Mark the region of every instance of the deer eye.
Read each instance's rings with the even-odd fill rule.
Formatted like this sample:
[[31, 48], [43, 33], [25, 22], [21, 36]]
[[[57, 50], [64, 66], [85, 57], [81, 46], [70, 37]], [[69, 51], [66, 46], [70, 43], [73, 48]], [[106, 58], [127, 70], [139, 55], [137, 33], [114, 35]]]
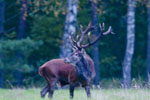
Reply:
[[79, 55], [77, 54], [76, 52], [75, 56]]

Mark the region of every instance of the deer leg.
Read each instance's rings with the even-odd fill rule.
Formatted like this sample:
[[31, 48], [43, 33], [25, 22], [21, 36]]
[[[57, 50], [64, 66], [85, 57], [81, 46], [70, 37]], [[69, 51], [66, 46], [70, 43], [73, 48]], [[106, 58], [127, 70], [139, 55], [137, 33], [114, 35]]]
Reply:
[[49, 87], [47, 83], [46, 87], [43, 88], [40, 93], [41, 93], [41, 98], [44, 98], [49, 89]]
[[53, 95], [55, 87], [57, 80], [56, 78], [52, 78], [50, 83], [49, 84], [50, 89], [49, 87], [49, 93], [48, 97], [51, 98], [53, 98]]
[[70, 98], [72, 99], [74, 96], [74, 91], [75, 85], [76, 84], [72, 83], [70, 85]]
[[85, 86], [85, 90], [88, 98], [92, 97], [91, 96], [90, 90], [90, 86]]

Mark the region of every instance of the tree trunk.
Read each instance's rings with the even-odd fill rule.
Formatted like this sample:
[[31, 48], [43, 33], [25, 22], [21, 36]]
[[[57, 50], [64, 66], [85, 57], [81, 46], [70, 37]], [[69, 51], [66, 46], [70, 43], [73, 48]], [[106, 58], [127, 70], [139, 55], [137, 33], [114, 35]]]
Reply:
[[15, 70], [14, 75], [14, 76], [16, 80], [15, 83], [17, 83], [13, 85], [16, 85], [18, 87], [20, 87], [22, 84], [22, 72], [18, 70]]
[[[4, 29], [5, 15], [5, 0], [0, 0], [0, 38], [4, 33]], [[3, 68], [5, 66], [0, 66], [0, 88], [3, 88], [4, 86], [4, 74], [5, 76]], [[0, 59], [2, 59], [2, 55], [0, 52]]]
[[[99, 57], [99, 53], [98, 42], [96, 43], [92, 46], [92, 57], [95, 65], [96, 75], [96, 76], [93, 83], [95, 84], [93, 85], [99, 85], [100, 79], [100, 70]], [[91, 4], [92, 8], [92, 25], [98, 25], [98, 20], [97, 15], [98, 17], [97, 10], [97, 0], [92, 0]], [[98, 35], [98, 28], [97, 26], [95, 31], [93, 31], [93, 34]]]
[[0, 36], [4, 33], [4, 29], [5, 15], [5, 0], [0, 0]]
[[22, 4], [20, 17], [20, 21], [19, 26], [17, 38], [20, 39], [22, 39], [24, 37], [25, 25], [26, 18], [27, 14], [28, 2], [28, 0], [22, 0], [21, 4]]
[[[25, 27], [25, 23], [27, 15], [28, 4], [28, 0], [22, 0], [21, 3], [21, 10], [20, 19], [19, 26], [18, 30], [17, 39], [22, 39], [24, 37]], [[15, 76], [15, 77], [17, 81], [18, 82], [16, 82], [18, 87], [21, 86], [22, 82], [22, 72], [21, 72], [18, 70], [17, 70], [14, 76]], [[20, 51], [18, 51], [17, 54], [18, 59], [23, 59], [23, 57]]]
[[69, 42], [69, 37], [72, 32], [75, 33], [76, 31], [77, 17], [77, 12], [78, 0], [68, 0], [67, 3], [67, 7], [68, 5], [67, 9], [67, 13], [66, 18], [64, 31], [63, 38], [63, 43], [61, 47], [60, 56], [62, 58], [66, 57], [67, 56], [71, 53], [72, 49], [72, 48]]
[[127, 22], [127, 39], [126, 50], [124, 59], [123, 64], [123, 87], [126, 88], [130, 88], [131, 76], [131, 70], [132, 58], [134, 53], [134, 49], [135, 33], [135, 0], [128, 0], [128, 7]]
[[148, 0], [147, 5], [147, 15], [148, 21], [147, 19], [148, 24], [147, 27], [148, 25], [147, 29], [148, 27], [148, 32], [147, 45], [147, 67], [146, 65], [147, 69], [146, 68], [147, 76], [147, 80], [150, 85], [150, 0]]
[[4, 88], [4, 74], [5, 76], [4, 71], [3, 69], [0, 69], [0, 88]]

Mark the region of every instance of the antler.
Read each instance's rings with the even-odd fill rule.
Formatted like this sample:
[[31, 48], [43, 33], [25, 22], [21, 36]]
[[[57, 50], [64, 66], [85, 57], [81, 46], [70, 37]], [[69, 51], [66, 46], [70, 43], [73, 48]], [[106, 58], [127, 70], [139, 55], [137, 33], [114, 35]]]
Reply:
[[[77, 44], [77, 41], [75, 40], [73, 35], [74, 35], [73, 31], [71, 34], [71, 36], [69, 36], [69, 40], [71, 44], [71, 45], [76, 51], [79, 47], [80, 48]], [[79, 36], [77, 34], [77, 40]]]
[[99, 34], [97, 38], [91, 42], [90, 43], [89, 39], [90, 34], [88, 34], [88, 39], [89, 43], [85, 44], [86, 45], [81, 45], [81, 48], [85, 48], [95, 43], [102, 37], [105, 35], [110, 34], [108, 33], [114, 34], [112, 31], [112, 29], [110, 25], [108, 29], [106, 32], [104, 32], [105, 28], [105, 24], [103, 23], [104, 24], [99, 24], [100, 33]]
[[[86, 31], [83, 31], [83, 27], [84, 26], [80, 25], [80, 31], [81, 35], [79, 41], [76, 41], [73, 36], [74, 35], [72, 31], [70, 38], [69, 36], [69, 39], [72, 46], [75, 50], [79, 49], [86, 48], [91, 45], [95, 43], [105, 35], [109, 34], [111, 34], [109, 33], [114, 34], [112, 31], [112, 29], [110, 25], [107, 31], [105, 31], [105, 24], [104, 23], [100, 24], [99, 25], [99, 30], [100, 30], [99, 34], [96, 39], [90, 42], [90, 34], [88, 34], [88, 43], [83, 45], [80, 43], [83, 41], [85, 34], [86, 34], [95, 29], [95, 27], [90, 25], [92, 24], [90, 22], [88, 26], [85, 30]], [[77, 37], [78, 39], [78, 36]]]
[[73, 50], [77, 50], [77, 47], [73, 45], [75, 44], [73, 42], [71, 36], [69, 36], [69, 40], [71, 45], [73, 48]]
[[95, 29], [95, 27], [93, 26], [91, 26], [91, 21], [88, 25], [88, 27], [84, 30], [86, 31], [83, 31], [83, 27], [84, 26], [80, 25], [80, 32], [81, 36], [78, 43], [78, 46], [80, 46], [82, 41], [83, 41], [85, 34], [86, 34], [91, 31]]

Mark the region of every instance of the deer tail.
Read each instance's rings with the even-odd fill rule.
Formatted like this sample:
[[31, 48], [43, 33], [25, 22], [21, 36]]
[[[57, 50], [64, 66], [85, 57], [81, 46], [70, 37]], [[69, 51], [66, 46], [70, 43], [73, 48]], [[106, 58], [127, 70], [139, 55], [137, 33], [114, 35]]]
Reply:
[[44, 66], [41, 66], [39, 69], [39, 75], [42, 76], [43, 76], [43, 72]]

